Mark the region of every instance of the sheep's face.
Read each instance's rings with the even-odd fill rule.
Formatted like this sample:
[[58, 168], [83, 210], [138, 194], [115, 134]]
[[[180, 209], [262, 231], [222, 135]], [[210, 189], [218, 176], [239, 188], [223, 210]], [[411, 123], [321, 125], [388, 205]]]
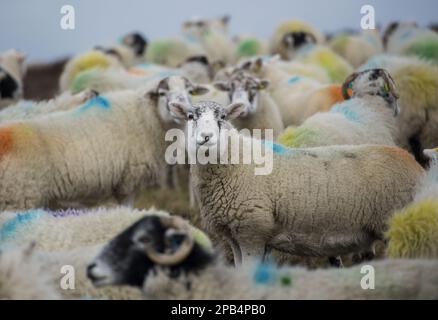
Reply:
[[245, 117], [256, 113], [257, 109], [259, 94], [260, 91], [265, 89], [269, 86], [269, 81], [265, 80], [261, 80], [254, 77], [245, 72], [237, 71], [232, 75], [228, 81], [223, 81], [214, 83], [215, 88], [219, 90], [228, 92], [231, 104], [244, 104], [244, 110], [240, 116]]
[[3, 70], [0, 65], [0, 99], [14, 99], [12, 100], [19, 99], [22, 95], [22, 90], [21, 86], [9, 73], [4, 70]]
[[311, 33], [300, 31], [292, 32], [284, 34], [282, 41], [282, 46], [286, 49], [289, 61], [292, 60], [295, 56], [298, 50], [308, 45], [317, 43], [315, 36]]
[[350, 97], [347, 91], [350, 89], [353, 97], [363, 97], [369, 95], [382, 97], [394, 111], [395, 116], [399, 113], [399, 108], [397, 102], [399, 95], [396, 89], [395, 83], [390, 74], [385, 69], [372, 69], [353, 74], [347, 78], [343, 85], [343, 91], [344, 97], [348, 99]]
[[127, 46], [131, 48], [136, 56], [141, 58], [144, 54], [146, 50], [147, 44], [147, 40], [139, 33], [135, 32], [133, 33], [128, 34], [122, 38], [122, 43]]
[[245, 105], [241, 103], [233, 103], [225, 108], [219, 104], [209, 101], [203, 101], [194, 105], [189, 109], [185, 109], [182, 105], [176, 104], [171, 104], [171, 111], [181, 119], [186, 120], [186, 140], [188, 153], [193, 155], [204, 154], [214, 154], [220, 157], [228, 147], [228, 131], [233, 128], [229, 121], [238, 117], [245, 110]]
[[206, 19], [195, 17], [183, 23], [182, 28], [183, 33], [187, 35], [192, 36], [199, 38], [207, 34], [211, 30], [219, 31], [225, 33], [228, 31], [228, 24], [230, 19], [229, 15], [217, 18], [211, 19]]
[[174, 217], [155, 216], [151, 215], [141, 219], [125, 230], [110, 241], [87, 267], [87, 276], [95, 286], [114, 285], [128, 285], [141, 287], [148, 276], [157, 268], [167, 268], [171, 271], [171, 275], [177, 276], [180, 271], [197, 270], [210, 260], [210, 254], [201, 248], [194, 240], [189, 226], [182, 218]]
[[210, 65], [207, 57], [203, 55], [195, 56], [188, 58], [185, 62], [180, 65], [180, 69], [182, 69], [186, 75], [190, 75], [190, 79], [198, 83], [208, 83], [213, 79], [214, 73], [212, 66]]
[[179, 122], [177, 117], [171, 113], [169, 107], [171, 103], [177, 103], [183, 106], [187, 109], [191, 107], [191, 95], [201, 95], [208, 92], [208, 88], [194, 84], [185, 77], [177, 76], [172, 76], [162, 79], [159, 83], [156, 89], [148, 93], [151, 98], [157, 103], [159, 115], [165, 123]]

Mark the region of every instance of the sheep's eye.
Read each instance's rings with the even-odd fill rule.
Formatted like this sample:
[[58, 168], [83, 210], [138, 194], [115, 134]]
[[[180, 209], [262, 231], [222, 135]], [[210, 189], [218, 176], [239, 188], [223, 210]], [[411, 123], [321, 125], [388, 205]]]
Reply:
[[158, 95], [162, 97], [166, 95], [167, 94], [163, 91], [161, 91], [157, 94], [160, 94]]
[[187, 117], [188, 117], [189, 120], [193, 120], [194, 119], [194, 115], [191, 113], [189, 113]]
[[221, 117], [221, 120], [225, 120], [226, 116], [227, 115], [222, 114], [224, 115], [221, 115], [220, 119]]
[[137, 242], [142, 243], [151, 243], [152, 241], [151, 237], [147, 235], [143, 235], [137, 238]]

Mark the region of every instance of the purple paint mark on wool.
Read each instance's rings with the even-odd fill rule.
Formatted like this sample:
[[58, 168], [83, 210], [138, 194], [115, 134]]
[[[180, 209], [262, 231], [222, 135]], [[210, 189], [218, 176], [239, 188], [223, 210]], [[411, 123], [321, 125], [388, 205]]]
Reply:
[[91, 212], [87, 210], [77, 209], [67, 209], [63, 210], [58, 210], [52, 211], [50, 210], [46, 212], [54, 217], [63, 217], [78, 216], [85, 215], [90, 213]]

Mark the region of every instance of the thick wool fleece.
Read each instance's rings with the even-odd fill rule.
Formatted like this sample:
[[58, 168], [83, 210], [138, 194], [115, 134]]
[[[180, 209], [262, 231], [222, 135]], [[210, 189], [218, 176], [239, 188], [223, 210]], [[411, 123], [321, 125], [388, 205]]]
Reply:
[[16, 247], [0, 252], [0, 300], [25, 300], [48, 299], [60, 299], [60, 294], [56, 291], [51, 278], [49, 274], [45, 272], [44, 266], [37, 259], [29, 247]]
[[[203, 226], [209, 233], [220, 235], [228, 240], [235, 251], [241, 251], [243, 257], [263, 255], [266, 246], [289, 253], [304, 256], [336, 256], [368, 248], [374, 240], [382, 238], [387, 226], [386, 222], [395, 209], [400, 209], [413, 199], [416, 184], [425, 172], [410, 154], [400, 148], [385, 146], [341, 146], [301, 149], [289, 149], [273, 143], [273, 172], [268, 175], [254, 175], [255, 165], [191, 165], [192, 183], [200, 209]], [[251, 139], [240, 136], [241, 145], [251, 143]]]
[[35, 241], [37, 249], [52, 251], [70, 249], [86, 246], [90, 246], [107, 242], [114, 236], [141, 218], [147, 215], [154, 215], [167, 216], [168, 213], [154, 209], [146, 210], [139, 210], [126, 207], [116, 207], [118, 208], [107, 209], [101, 208], [90, 210], [76, 210], [72, 209], [66, 210], [52, 211], [39, 209], [20, 212], [4, 212], [0, 221], [0, 242], [2, 245], [17, 244], [24, 244]]
[[361, 272], [363, 266], [357, 266], [349, 269], [307, 270], [299, 267], [289, 268], [278, 268], [268, 265], [263, 265], [253, 262], [242, 268], [238, 269], [227, 267], [219, 262], [204, 269], [195, 274], [183, 274], [176, 278], [172, 278], [162, 269], [146, 278], [143, 287], [143, 294], [145, 299], [169, 299], [173, 300], [186, 299], [213, 299], [222, 300], [233, 299], [237, 300], [250, 299], [289, 299], [293, 300], [314, 299], [438, 299], [438, 260], [383, 260], [369, 263], [374, 268], [375, 282], [374, 290], [364, 290], [361, 286], [361, 281], [365, 274]]
[[400, 95], [399, 102], [400, 110], [400, 114], [397, 118], [397, 124], [400, 134], [400, 140], [403, 146], [409, 148], [409, 139], [413, 136], [417, 136], [422, 144], [422, 148], [435, 148], [438, 144], [438, 67], [426, 61], [413, 57], [401, 57], [386, 55], [380, 55], [371, 59], [359, 69], [364, 70], [372, 68], [384, 68], [388, 70], [393, 77]]
[[45, 101], [38, 102], [23, 100], [0, 111], [0, 122], [10, 121], [12, 120], [29, 119], [38, 116], [58, 111], [65, 111], [76, 107], [85, 102], [90, 98], [92, 93], [88, 91], [73, 95], [67, 91], [53, 99]]
[[395, 258], [438, 258], [438, 164], [434, 162], [420, 185], [415, 198], [415, 201], [403, 209], [397, 212], [391, 219], [389, 223], [389, 229], [386, 235], [389, 239], [387, 251], [388, 256]]
[[289, 128], [279, 137], [278, 141], [286, 146], [295, 148], [306, 147], [313, 147], [335, 145], [381, 144], [384, 145], [396, 145], [395, 139], [398, 139], [398, 132], [396, 124], [397, 120], [392, 109], [383, 98], [376, 96], [365, 96], [367, 97], [356, 98], [337, 104], [328, 112], [317, 113], [305, 120], [299, 127]]
[[120, 201], [135, 194], [144, 188], [156, 184], [166, 164], [163, 158], [166, 146], [163, 140], [166, 129], [158, 114], [156, 106], [142, 91], [120, 91], [93, 98], [77, 108], [69, 111], [56, 113], [30, 120], [6, 124], [0, 127], [0, 210], [20, 210], [44, 207], [56, 207], [69, 202], [94, 202], [107, 199], [113, 196]]

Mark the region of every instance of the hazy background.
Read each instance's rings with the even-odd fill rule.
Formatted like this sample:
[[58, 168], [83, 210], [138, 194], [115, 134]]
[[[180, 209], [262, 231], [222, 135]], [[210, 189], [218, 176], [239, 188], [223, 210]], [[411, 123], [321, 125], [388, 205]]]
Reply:
[[[55, 0], [0, 0], [0, 51], [11, 48], [16, 48], [26, 53], [30, 60], [47, 60], [85, 50], [97, 44], [108, 44], [117, 40], [122, 34], [134, 30], [142, 31], [150, 39], [176, 34], [179, 30], [182, 21], [194, 15], [213, 16], [228, 14], [232, 16], [230, 27], [231, 34], [249, 32], [265, 37], [269, 37], [279, 20], [291, 18], [299, 18], [309, 22], [327, 32], [339, 30], [343, 28], [359, 28], [361, 15], [360, 10], [361, 6], [367, 4], [373, 5], [376, 11], [376, 22], [385, 25], [392, 20], [414, 20], [423, 25], [438, 21], [438, 0], [369, 0], [365, 1], [357, 0], [172, 0]], [[60, 9], [65, 4], [74, 5], [76, 13], [76, 30], [62, 30], [59, 23], [61, 18]]]

